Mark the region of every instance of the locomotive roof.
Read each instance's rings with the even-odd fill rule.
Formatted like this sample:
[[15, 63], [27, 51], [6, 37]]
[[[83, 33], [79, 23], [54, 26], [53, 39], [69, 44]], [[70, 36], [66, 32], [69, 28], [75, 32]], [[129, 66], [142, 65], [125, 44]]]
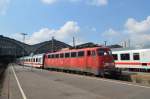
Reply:
[[78, 51], [87, 50], [100, 48], [109, 48], [104, 46], [100, 46], [98, 47], [92, 47], [86, 48], [76, 49], [72, 49], [62, 50], [55, 52], [49, 52], [45, 54], [56, 53], [65, 52], [74, 51]]

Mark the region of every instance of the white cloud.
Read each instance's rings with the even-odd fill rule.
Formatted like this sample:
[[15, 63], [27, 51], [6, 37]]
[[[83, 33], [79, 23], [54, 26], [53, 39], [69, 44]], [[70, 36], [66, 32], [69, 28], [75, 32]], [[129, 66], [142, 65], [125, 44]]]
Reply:
[[8, 37], [18, 40], [22, 42], [23, 42], [23, 38], [21, 34], [19, 33], [11, 33], [13, 34], [7, 34], [6, 37], [8, 35]]
[[77, 23], [78, 22], [70, 21], [69, 21], [65, 23], [61, 28], [57, 30], [55, 29], [43, 28], [37, 32], [34, 32], [29, 39], [26, 40], [26, 43], [30, 44], [34, 44], [48, 40], [50, 40], [53, 35], [56, 39], [61, 40], [66, 40], [70, 38], [71, 37], [72, 39], [72, 36], [79, 32], [80, 28]]
[[[106, 6], [108, 4], [108, 0], [62, 0], [62, 1], [75, 3], [78, 2], [90, 5], [95, 6]], [[45, 4], [49, 4], [49, 5], [53, 4], [57, 2], [60, 2], [60, 0], [40, 0]]]
[[129, 18], [125, 24], [126, 31], [127, 31], [130, 38], [135, 44], [135, 45], [142, 46], [146, 44], [148, 42], [150, 42], [150, 16], [148, 16], [145, 20], [139, 21], [137, 21], [137, 20], [133, 18]]
[[0, 13], [1, 15], [5, 15], [6, 13], [6, 11], [11, 0], [0, 0]]
[[119, 32], [111, 28], [107, 30], [103, 33], [103, 36], [110, 37], [114, 37], [120, 34]]
[[129, 32], [133, 33], [137, 33], [144, 34], [142, 33], [146, 34], [144, 33], [150, 33], [150, 16], [148, 16], [147, 19], [143, 20], [144, 21], [139, 22], [133, 18], [129, 18], [126, 23], [125, 26], [129, 31]]
[[93, 28], [92, 26], [91, 31], [96, 32], [97, 30], [94, 26]]
[[101, 35], [102, 38], [106, 38], [104, 39], [110, 43], [108, 44], [119, 43], [120, 45], [120, 42], [126, 39], [125, 36], [126, 38], [126, 34], [125, 34], [121, 31], [116, 30], [111, 28], [107, 29], [109, 30], [104, 31]]
[[91, 5], [98, 6], [106, 6], [108, 4], [108, 0], [88, 0], [87, 3]]
[[67, 1], [74, 2], [79, 2], [83, 0], [69, 0]]
[[118, 32], [117, 30], [111, 29], [106, 30], [103, 34], [104, 37], [106, 37], [106, 39], [110, 39], [114, 41], [117, 40], [118, 40], [119, 43], [122, 39], [122, 41], [129, 40], [129, 38], [132, 44], [132, 46], [135, 46], [142, 47], [150, 42], [150, 16], [148, 16], [145, 20], [139, 21], [135, 20], [137, 19], [131, 18], [127, 19], [127, 21], [126, 21], [124, 26], [126, 27], [122, 30]]
[[55, 3], [59, 0], [40, 0], [45, 4], [46, 4], [50, 5]]

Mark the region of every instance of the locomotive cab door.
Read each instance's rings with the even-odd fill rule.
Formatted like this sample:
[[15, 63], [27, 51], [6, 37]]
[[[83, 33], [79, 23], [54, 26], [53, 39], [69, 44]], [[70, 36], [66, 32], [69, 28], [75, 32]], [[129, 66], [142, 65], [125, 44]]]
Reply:
[[94, 68], [96, 64], [96, 54], [95, 50], [89, 50], [87, 51], [86, 60], [86, 70], [90, 72], [94, 72], [92, 71], [96, 68]]

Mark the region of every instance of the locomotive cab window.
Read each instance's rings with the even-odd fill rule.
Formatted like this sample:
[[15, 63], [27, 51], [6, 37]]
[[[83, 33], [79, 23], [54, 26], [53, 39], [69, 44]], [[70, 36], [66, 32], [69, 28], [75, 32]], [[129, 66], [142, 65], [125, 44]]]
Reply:
[[128, 53], [123, 53], [125, 54], [121, 54], [121, 60], [130, 60], [130, 54]]
[[105, 53], [104, 49], [98, 49], [98, 55], [100, 56], [104, 56], [104, 51]]
[[112, 54], [114, 59], [114, 60], [118, 60], [118, 55], [116, 54]]
[[140, 58], [139, 53], [133, 53], [133, 60], [140, 60]]
[[80, 57], [84, 56], [84, 51], [79, 51], [78, 53], [78, 57]]
[[110, 55], [112, 54], [110, 50], [100, 49], [98, 49], [97, 52], [99, 56]]

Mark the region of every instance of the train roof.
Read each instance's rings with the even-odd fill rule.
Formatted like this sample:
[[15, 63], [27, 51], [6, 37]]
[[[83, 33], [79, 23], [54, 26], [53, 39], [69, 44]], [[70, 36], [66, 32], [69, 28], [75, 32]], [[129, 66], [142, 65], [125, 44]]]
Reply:
[[150, 51], [150, 48], [137, 48], [139, 49], [135, 48], [115, 48], [110, 50], [112, 50], [112, 52], [118, 52], [131, 51]]
[[43, 53], [41, 54], [37, 54], [28, 56], [20, 57], [20, 59], [27, 58], [36, 57], [43, 56], [45, 54]]

